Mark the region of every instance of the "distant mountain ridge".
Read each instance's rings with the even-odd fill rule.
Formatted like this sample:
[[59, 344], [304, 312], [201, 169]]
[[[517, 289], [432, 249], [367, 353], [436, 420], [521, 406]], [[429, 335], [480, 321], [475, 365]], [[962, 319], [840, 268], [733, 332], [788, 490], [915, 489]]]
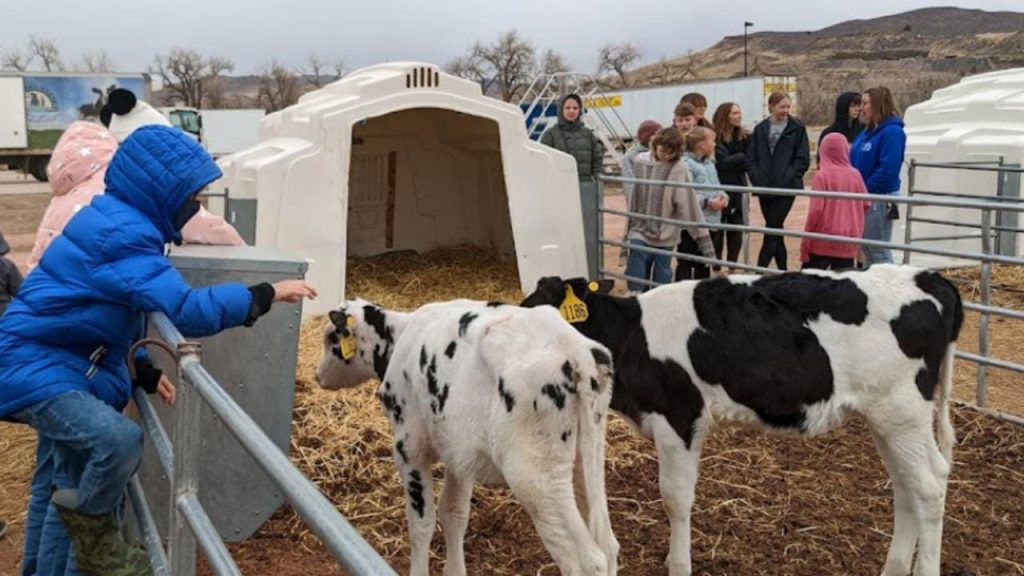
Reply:
[[[807, 122], [820, 124], [831, 121], [834, 97], [844, 90], [862, 90], [875, 85], [888, 85], [902, 107], [927, 99], [935, 89], [955, 83], [965, 76], [995, 70], [1024, 66], [1024, 12], [990, 12], [952, 7], [931, 7], [877, 18], [850, 20], [815, 31], [781, 32], [766, 31], [748, 34], [748, 61], [751, 75], [774, 74], [799, 76], [800, 113]], [[630, 73], [632, 86], [660, 85], [707, 79], [736, 77], [743, 75], [743, 36], [726, 37], [706, 50], [641, 67]]]

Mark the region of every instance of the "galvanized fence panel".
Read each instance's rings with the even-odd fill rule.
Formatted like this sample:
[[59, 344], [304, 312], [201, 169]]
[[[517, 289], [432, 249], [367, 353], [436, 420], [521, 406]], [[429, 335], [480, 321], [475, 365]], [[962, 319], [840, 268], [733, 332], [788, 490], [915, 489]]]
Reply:
[[[743, 232], [746, 247], [750, 233], [783, 237], [819, 240], [901, 251], [906, 264], [911, 254], [922, 254], [975, 262], [980, 265], [981, 303], [964, 302], [965, 310], [980, 313], [978, 354], [958, 351], [957, 358], [977, 364], [976, 403], [979, 408], [986, 409], [988, 368], [992, 367], [1024, 374], [1024, 365], [990, 357], [990, 316], [1024, 320], [1024, 311], [992, 305], [992, 264], [1024, 266], [1024, 258], [996, 251], [993, 246], [1000, 233], [1015, 234], [1024, 231], [1017, 228], [1017, 214], [1024, 211], [1024, 198], [988, 198], [976, 195], [958, 194], [934, 194], [918, 191], [916, 195], [878, 197], [857, 193], [669, 182], [620, 177], [602, 176], [600, 182], [665, 185], [696, 190], [705, 189], [741, 193], [745, 199], [744, 208], [746, 214], [750, 194], [764, 194], [799, 197], [815, 197], [862, 202], [866, 200], [900, 204], [906, 207], [905, 216], [908, 222], [904, 243], [871, 240], [795, 230], [777, 229], [747, 224], [727, 224], [677, 220], [610, 208], [604, 205], [603, 187], [598, 189], [600, 221], [607, 214], [633, 219], [640, 219], [687, 228]], [[746, 252], [742, 263], [684, 253], [671, 249], [632, 245], [625, 241], [605, 237], [602, 231], [598, 244], [600, 276], [620, 279], [653, 288], [659, 284], [648, 279], [632, 277], [604, 265], [604, 246], [611, 246], [695, 262], [710, 266], [721, 266], [761, 274], [774, 274], [780, 271], [750, 264]], [[913, 238], [909, 224], [914, 221], [978, 229], [981, 247], [979, 252], [944, 249], [916, 244], [941, 238]], [[919, 219], [911, 220], [914, 207], [928, 207], [932, 206], [973, 210], [979, 213], [979, 224]], [[1019, 174], [1024, 170], [1015, 166], [988, 162], [961, 164], [913, 163], [908, 180], [911, 190], [915, 190], [915, 166]], [[997, 417], [1024, 425], [1024, 417], [989, 411]], [[999, 225], [993, 225], [993, 215], [1013, 214], [1013, 219], [1002, 218]]]
[[199, 450], [198, 421], [201, 406], [205, 403], [223, 422], [227, 428], [283, 493], [288, 501], [344, 569], [353, 576], [394, 576], [394, 571], [337, 510], [334, 506], [302, 473], [203, 367], [198, 346], [186, 341], [170, 320], [161, 313], [151, 313], [148, 320], [176, 357], [179, 368], [179, 385], [171, 440], [155, 414], [148, 397], [138, 389], [133, 394], [145, 429], [172, 484], [170, 537], [166, 554], [161, 544], [160, 536], [137, 477], [133, 477], [128, 492], [156, 576], [191, 576], [195, 574], [197, 545], [212, 569], [217, 576], [233, 576], [241, 573], [198, 498], [196, 458]]

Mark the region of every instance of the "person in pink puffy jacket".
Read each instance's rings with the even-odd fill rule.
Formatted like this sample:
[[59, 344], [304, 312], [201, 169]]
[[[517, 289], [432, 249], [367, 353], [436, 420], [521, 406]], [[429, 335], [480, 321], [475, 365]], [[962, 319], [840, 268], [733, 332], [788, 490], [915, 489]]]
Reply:
[[[859, 171], [850, 165], [850, 148], [845, 136], [839, 133], [830, 133], [822, 139], [819, 150], [820, 157], [819, 168], [812, 182], [812, 190], [819, 191], [867, 194], [868, 191]], [[810, 202], [804, 231], [850, 238], [862, 238], [866, 211], [870, 206], [868, 201], [813, 197]], [[837, 270], [853, 268], [860, 249], [856, 244], [804, 238], [801, 243], [802, 269], [820, 269]]]
[[[47, 171], [53, 196], [37, 231], [34, 247], [27, 263], [29, 271], [35, 268], [47, 248], [77, 211], [89, 204], [94, 196], [103, 194], [106, 168], [118, 146], [118, 142], [140, 126], [151, 124], [168, 124], [161, 114], [142, 102], [135, 104], [132, 96], [133, 108], [124, 115], [114, 114], [111, 121], [112, 133], [101, 125], [88, 122], [76, 122], [70, 125], [61, 137], [52, 155]], [[222, 218], [202, 208], [181, 230], [185, 244], [244, 245], [244, 241], [233, 227]]]

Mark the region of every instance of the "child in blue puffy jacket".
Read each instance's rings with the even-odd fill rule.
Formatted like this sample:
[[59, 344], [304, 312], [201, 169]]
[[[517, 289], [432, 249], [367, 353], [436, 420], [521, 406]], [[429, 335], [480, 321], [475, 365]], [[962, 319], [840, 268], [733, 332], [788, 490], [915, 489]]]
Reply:
[[[25, 574], [62, 575], [83, 572], [121, 576], [151, 574], [147, 554], [120, 541], [115, 513], [129, 479], [141, 460], [143, 433], [134, 422], [122, 414], [135, 384], [173, 404], [174, 386], [142, 355], [136, 361], [138, 380], [131, 383], [125, 359], [132, 342], [143, 332], [144, 313], [158, 311], [167, 315], [187, 337], [207, 336], [232, 327], [252, 324], [276, 302], [315, 297], [316, 292], [301, 280], [257, 285], [225, 284], [199, 289], [189, 287], [165, 257], [165, 244], [181, 242], [181, 227], [199, 210], [198, 193], [222, 174], [208, 154], [180, 130], [159, 125], [140, 128], [124, 141], [109, 165], [105, 179], [106, 193], [76, 214], [30, 274], [0, 321], [0, 419], [26, 423], [37, 430], [39, 442], [29, 507], [23, 568]], [[75, 548], [69, 558], [68, 535]]]

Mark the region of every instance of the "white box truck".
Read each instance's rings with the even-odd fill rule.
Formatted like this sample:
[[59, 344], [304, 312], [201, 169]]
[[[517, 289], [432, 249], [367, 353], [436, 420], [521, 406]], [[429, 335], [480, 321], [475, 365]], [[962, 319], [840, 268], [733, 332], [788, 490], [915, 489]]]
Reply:
[[263, 109], [227, 109], [223, 110], [200, 110], [201, 126], [201, 142], [205, 148], [213, 157], [217, 158], [243, 150], [258, 144], [260, 124], [266, 113]]
[[152, 79], [146, 74], [83, 74], [30, 72], [26, 73], [0, 73], [0, 163], [12, 168], [25, 170], [41, 181], [46, 181], [46, 170], [52, 150], [68, 125], [79, 120], [96, 121], [109, 93], [116, 88], [129, 89], [140, 99], [149, 99]]
[[[88, 121], [99, 122], [99, 115], [110, 93], [116, 88], [131, 90], [139, 100], [151, 100], [152, 78], [145, 73], [102, 73], [94, 74], [29, 72], [23, 73], [5, 73], [0, 73], [0, 163], [11, 169], [22, 169], [41, 181], [47, 181], [46, 169], [53, 149], [67, 126], [76, 121]], [[190, 128], [200, 127], [198, 112], [188, 108], [172, 107], [160, 109], [174, 125], [191, 132]]]
[[[671, 125], [674, 109], [684, 94], [691, 92], [701, 93], [707, 98], [709, 106], [706, 112], [709, 121], [717, 106], [725, 102], [737, 102], [743, 112], [745, 125], [750, 129], [768, 115], [767, 99], [772, 92], [785, 91], [791, 94], [795, 115], [799, 115], [799, 101], [797, 76], [758, 76], [693, 82], [634, 89], [595, 91], [585, 102], [587, 124], [599, 133], [605, 142], [628, 144], [634, 138], [637, 127], [644, 120], [654, 120], [665, 126]], [[519, 104], [527, 116], [526, 123], [532, 139], [537, 140], [546, 129], [557, 120], [557, 98], [544, 98], [541, 102], [529, 101]]]
[[[635, 131], [641, 122], [648, 119], [655, 120], [665, 126], [671, 125], [674, 109], [684, 94], [691, 92], [701, 93], [707, 98], [709, 105], [706, 113], [709, 121], [716, 107], [725, 102], [736, 102], [743, 112], [745, 126], [751, 128], [768, 115], [767, 100], [772, 91], [785, 91], [791, 93], [795, 115], [799, 114], [797, 78], [793, 76], [759, 76], [695, 82], [645, 88], [607, 91], [600, 97], [588, 99], [587, 109], [599, 109], [606, 116], [618, 116], [622, 121], [608, 122], [607, 126], [616, 132], [614, 137], [629, 142], [635, 135]], [[590, 123], [595, 129], [608, 131], [604, 123]], [[630, 133], [617, 133], [627, 129]]]

